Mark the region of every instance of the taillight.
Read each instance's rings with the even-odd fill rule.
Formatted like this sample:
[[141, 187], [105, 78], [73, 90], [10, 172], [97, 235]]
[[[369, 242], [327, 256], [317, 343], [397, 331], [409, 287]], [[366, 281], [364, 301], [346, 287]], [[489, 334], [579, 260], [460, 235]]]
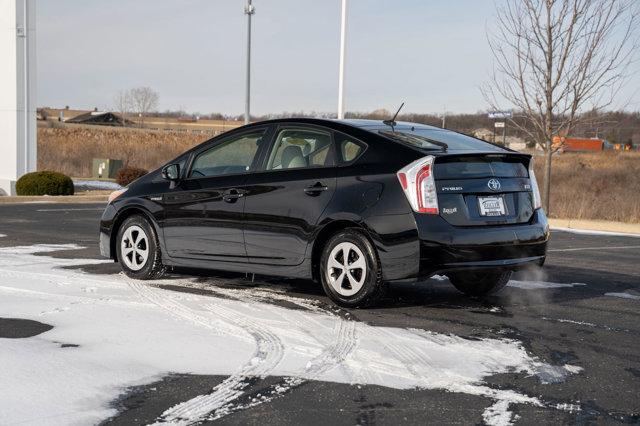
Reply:
[[413, 210], [420, 213], [435, 214], [439, 214], [438, 204], [435, 181], [433, 175], [433, 168], [434, 156], [426, 156], [409, 164], [397, 172], [398, 179]]
[[539, 188], [536, 177], [534, 172], [533, 163], [533, 157], [529, 163], [529, 175], [532, 189], [533, 201], [533, 209], [537, 209], [542, 207], [541, 198]]

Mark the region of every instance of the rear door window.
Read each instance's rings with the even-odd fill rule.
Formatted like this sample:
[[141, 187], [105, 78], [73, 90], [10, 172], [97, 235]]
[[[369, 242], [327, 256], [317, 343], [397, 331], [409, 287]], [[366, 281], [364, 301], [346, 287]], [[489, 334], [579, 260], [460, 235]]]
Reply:
[[270, 154], [266, 169], [271, 170], [322, 167], [331, 166], [335, 164], [332, 146], [332, 138], [330, 132], [321, 130], [302, 128], [298, 129], [290, 128], [281, 130], [278, 134], [274, 145]]

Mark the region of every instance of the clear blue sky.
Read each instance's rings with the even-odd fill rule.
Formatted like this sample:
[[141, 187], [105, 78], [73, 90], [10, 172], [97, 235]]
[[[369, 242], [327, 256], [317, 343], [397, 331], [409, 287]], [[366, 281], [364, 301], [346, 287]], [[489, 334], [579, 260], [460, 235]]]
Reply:
[[[37, 0], [38, 104], [42, 106], [64, 106], [111, 109], [115, 95], [119, 90], [137, 86], [150, 86], [160, 93], [160, 109], [183, 109], [190, 112], [238, 114], [244, 111], [245, 21], [242, 0]], [[407, 112], [441, 112], [444, 108], [456, 112], [473, 112], [487, 108], [478, 87], [488, 78], [491, 67], [491, 55], [486, 41], [485, 28], [491, 22], [495, 6], [493, 0], [350, 0], [346, 76], [346, 106], [348, 111], [368, 111], [380, 108], [392, 110], [405, 100]], [[340, 0], [254, 0], [252, 113], [299, 111], [336, 112]], [[629, 86], [632, 92], [640, 86], [640, 77], [634, 77]], [[637, 95], [629, 108], [640, 109]]]

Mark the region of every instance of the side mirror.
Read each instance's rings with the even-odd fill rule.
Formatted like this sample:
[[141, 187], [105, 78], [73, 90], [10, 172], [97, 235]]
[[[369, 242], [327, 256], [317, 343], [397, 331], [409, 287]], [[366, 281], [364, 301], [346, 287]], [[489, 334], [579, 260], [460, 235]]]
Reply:
[[170, 188], [173, 189], [178, 181], [180, 180], [180, 164], [170, 164], [163, 168], [161, 173], [163, 178], [171, 182]]

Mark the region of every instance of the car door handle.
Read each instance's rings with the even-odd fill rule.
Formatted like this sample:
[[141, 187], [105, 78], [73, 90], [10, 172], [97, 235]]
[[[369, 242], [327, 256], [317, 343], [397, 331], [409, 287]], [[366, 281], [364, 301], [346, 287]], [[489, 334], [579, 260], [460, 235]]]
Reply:
[[224, 192], [222, 197], [225, 202], [232, 203], [243, 197], [245, 195], [243, 191], [235, 189], [230, 189]]
[[318, 195], [322, 192], [328, 190], [328, 187], [320, 182], [318, 182], [313, 185], [307, 186], [304, 190], [305, 194], [312, 196], [314, 196]]

